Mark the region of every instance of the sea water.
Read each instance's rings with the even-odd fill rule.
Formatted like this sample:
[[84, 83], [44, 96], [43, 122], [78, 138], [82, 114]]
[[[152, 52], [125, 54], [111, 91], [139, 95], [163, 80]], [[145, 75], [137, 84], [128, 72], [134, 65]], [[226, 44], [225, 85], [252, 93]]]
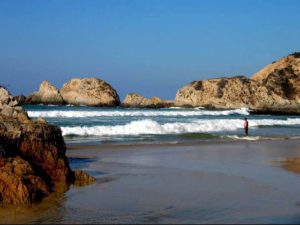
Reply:
[[[35, 119], [41, 117], [50, 123], [59, 126], [67, 144], [128, 144], [161, 143], [174, 143], [229, 140], [241, 139], [250, 140], [267, 139], [287, 137], [292, 138], [296, 138], [300, 137], [300, 116], [282, 115], [251, 115], [248, 109], [244, 108], [232, 110], [208, 110], [200, 107], [190, 109], [175, 107], [160, 109], [115, 108], [92, 107], [82, 106], [49, 106], [37, 105], [24, 107], [30, 117]], [[247, 117], [249, 122], [249, 135], [245, 137], [243, 131], [244, 117]]]

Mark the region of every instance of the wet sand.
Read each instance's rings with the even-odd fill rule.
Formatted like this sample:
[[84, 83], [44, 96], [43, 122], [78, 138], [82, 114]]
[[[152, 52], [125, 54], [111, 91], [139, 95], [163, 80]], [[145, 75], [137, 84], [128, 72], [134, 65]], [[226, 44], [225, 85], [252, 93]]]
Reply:
[[277, 140], [275, 141], [255, 141], [193, 144], [121, 146], [73, 146], [68, 148], [67, 155], [73, 169], [83, 169], [96, 177], [96, 181], [93, 185], [82, 187], [60, 187], [58, 191], [52, 194], [41, 202], [29, 206], [3, 206], [0, 210], [0, 223], [7, 223], [300, 223], [300, 197], [299, 193], [300, 181], [300, 175], [288, 167], [291, 160], [295, 165], [295, 161], [300, 155], [300, 140]]

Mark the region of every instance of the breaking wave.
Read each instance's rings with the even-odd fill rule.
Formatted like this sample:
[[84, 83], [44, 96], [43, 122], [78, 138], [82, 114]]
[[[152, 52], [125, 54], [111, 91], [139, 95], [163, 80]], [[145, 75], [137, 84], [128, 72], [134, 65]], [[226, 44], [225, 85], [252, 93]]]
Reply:
[[72, 118], [95, 117], [134, 117], [138, 116], [151, 117], [166, 116], [164, 117], [171, 116], [193, 116], [210, 115], [214, 116], [223, 115], [230, 115], [234, 114], [249, 115], [249, 111], [245, 108], [240, 108], [242, 109], [228, 110], [216, 111], [204, 110], [200, 109], [191, 111], [173, 110], [163, 110], [159, 111], [155, 110], [141, 110], [119, 111], [84, 111], [74, 110], [66, 111], [60, 110], [38, 111], [28, 111], [28, 115], [31, 117], [58, 118], [59, 117]]
[[[86, 126], [66, 127], [61, 127], [63, 135], [93, 136], [98, 136], [131, 135], [151, 134], [154, 135], [179, 134], [192, 133], [207, 133], [225, 131], [232, 131], [243, 128], [243, 119], [223, 119], [203, 120], [199, 119], [188, 123], [178, 123], [180, 122], [160, 124], [154, 120], [148, 119], [144, 120], [133, 121], [129, 123], [124, 125], [106, 126], [94, 126], [90, 127]], [[265, 119], [259, 120], [257, 119], [249, 121], [249, 127], [267, 126], [271, 126], [296, 125], [300, 125], [300, 119], [293, 119], [289, 118], [285, 120]]]

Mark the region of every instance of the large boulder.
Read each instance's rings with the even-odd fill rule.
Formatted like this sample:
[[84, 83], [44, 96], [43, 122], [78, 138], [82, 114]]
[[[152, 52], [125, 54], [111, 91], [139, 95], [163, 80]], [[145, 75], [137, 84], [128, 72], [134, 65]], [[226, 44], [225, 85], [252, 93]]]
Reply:
[[64, 101], [68, 104], [75, 105], [100, 106], [111, 107], [118, 106], [120, 103], [119, 97], [115, 89], [114, 89], [107, 83], [97, 78], [85, 78], [83, 79], [73, 79], [69, 82], [63, 85], [62, 89], [60, 91]]
[[193, 107], [200, 106], [215, 108], [226, 108], [224, 109], [247, 107], [258, 113], [283, 113], [300, 114], [300, 108], [300, 53], [294, 53], [268, 66], [257, 73], [250, 79], [240, 76], [229, 78], [223, 78], [195, 81], [189, 84], [178, 91], [175, 100], [175, 106], [191, 106]]
[[63, 98], [62, 97], [59, 92], [59, 90], [50, 83], [47, 81], [43, 81], [42, 84], [41, 84], [38, 92], [35, 92], [31, 94], [26, 98], [25, 103], [26, 104], [32, 105], [39, 104], [50, 105], [48, 104], [60, 105], [64, 104]]
[[6, 147], [6, 156], [12, 156], [19, 155], [28, 159], [31, 163], [40, 168], [40, 169], [44, 174], [44, 178], [54, 181], [61, 181], [65, 182], [69, 180], [72, 175], [67, 159], [65, 155], [66, 148], [60, 128], [56, 126], [48, 124], [43, 121], [37, 120], [36, 121], [32, 120], [28, 123], [23, 123], [10, 117], [0, 116], [0, 134], [6, 142], [6, 144], [9, 148]]
[[123, 107], [140, 108], [161, 108], [170, 107], [174, 105], [173, 101], [168, 100], [164, 100], [156, 96], [149, 99], [146, 98], [140, 95], [135, 93], [132, 93], [127, 95], [122, 105]]
[[[0, 88], [0, 111], [0, 201], [16, 204], [23, 203], [28, 203], [40, 200], [52, 191], [56, 182], [61, 182], [66, 184], [76, 182], [78, 179], [81, 184], [94, 182], [94, 178], [82, 172], [78, 172], [74, 173], [70, 168], [68, 161], [65, 155], [66, 147], [59, 127], [49, 124], [44, 120], [40, 118], [36, 120], [31, 120], [23, 109], [9, 93], [4, 88]], [[9, 111], [13, 112], [7, 113]]]

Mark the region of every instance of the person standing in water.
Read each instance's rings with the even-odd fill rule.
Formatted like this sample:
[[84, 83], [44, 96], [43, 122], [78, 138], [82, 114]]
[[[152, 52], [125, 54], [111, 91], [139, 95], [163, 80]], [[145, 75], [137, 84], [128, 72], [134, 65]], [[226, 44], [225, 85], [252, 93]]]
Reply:
[[246, 117], [244, 119], [244, 136], [248, 136], [248, 121]]

